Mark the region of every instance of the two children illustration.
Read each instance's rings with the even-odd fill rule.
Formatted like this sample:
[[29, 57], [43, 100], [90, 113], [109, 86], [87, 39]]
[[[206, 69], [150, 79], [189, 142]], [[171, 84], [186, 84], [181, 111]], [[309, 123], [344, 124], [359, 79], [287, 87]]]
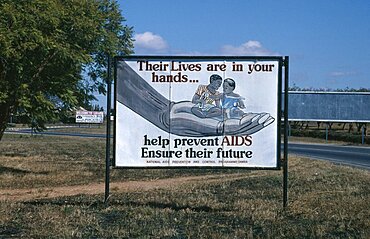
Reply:
[[[226, 78], [223, 83], [221, 76], [215, 74], [210, 76], [210, 83], [207, 85], [200, 85], [196, 91], [193, 97], [192, 101], [195, 105], [192, 109], [192, 113], [197, 116], [201, 118], [222, 117], [229, 119], [234, 118], [239, 119], [246, 113], [240, 109], [246, 108], [243, 101], [245, 99], [238, 94], [234, 92], [236, 85], [234, 80], [230, 78]], [[223, 88], [223, 94], [217, 91], [221, 85], [222, 84]]]

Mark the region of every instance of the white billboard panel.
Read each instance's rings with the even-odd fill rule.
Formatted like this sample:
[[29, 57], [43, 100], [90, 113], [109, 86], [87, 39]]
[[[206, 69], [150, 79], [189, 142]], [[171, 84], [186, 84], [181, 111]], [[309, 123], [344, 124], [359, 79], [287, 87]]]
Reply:
[[104, 112], [100, 111], [76, 111], [76, 123], [92, 123], [92, 124], [96, 123], [100, 124], [103, 123], [104, 119]]
[[120, 167], [237, 167], [260, 168], [278, 168], [280, 154], [280, 137], [279, 133], [280, 119], [281, 71], [281, 57], [256, 58], [216, 57], [127, 57], [116, 60], [115, 100], [115, 166]]

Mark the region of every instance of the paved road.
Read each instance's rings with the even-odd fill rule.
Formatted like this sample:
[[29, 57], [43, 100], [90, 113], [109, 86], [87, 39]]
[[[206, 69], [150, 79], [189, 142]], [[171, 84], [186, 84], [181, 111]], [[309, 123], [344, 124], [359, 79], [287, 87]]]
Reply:
[[327, 144], [317, 144], [295, 143], [289, 143], [288, 148], [288, 152], [291, 153], [304, 156], [311, 158], [331, 161], [335, 163], [353, 166], [364, 168], [370, 170], [370, 147], [350, 146], [346, 146]]

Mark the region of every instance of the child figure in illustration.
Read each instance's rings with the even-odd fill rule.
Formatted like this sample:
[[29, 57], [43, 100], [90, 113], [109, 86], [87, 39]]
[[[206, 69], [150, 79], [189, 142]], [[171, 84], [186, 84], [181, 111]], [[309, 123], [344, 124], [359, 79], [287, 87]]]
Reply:
[[199, 85], [191, 101], [196, 105], [192, 109], [193, 114], [201, 118], [205, 118], [214, 117], [221, 115], [221, 107], [220, 103], [221, 93], [217, 91], [222, 83], [222, 77], [216, 74], [210, 75], [210, 83], [207, 85]]
[[234, 80], [230, 78], [226, 78], [223, 83], [223, 95], [221, 101], [221, 105], [224, 113], [224, 117], [228, 119], [233, 118], [240, 119], [245, 113], [245, 112], [241, 110], [246, 108], [243, 101], [245, 98], [241, 97], [240, 95], [233, 92], [236, 86]]

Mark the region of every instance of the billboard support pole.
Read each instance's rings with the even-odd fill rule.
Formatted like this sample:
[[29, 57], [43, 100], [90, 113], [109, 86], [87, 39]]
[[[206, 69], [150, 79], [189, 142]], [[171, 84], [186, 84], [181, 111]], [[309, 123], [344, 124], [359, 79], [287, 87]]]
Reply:
[[288, 101], [289, 75], [289, 56], [285, 56], [284, 63], [284, 150], [283, 171], [283, 207], [286, 208], [288, 204], [288, 139], [289, 129], [288, 108]]
[[109, 54], [108, 56], [107, 79], [107, 110], [106, 137], [106, 160], [105, 181], [105, 196], [104, 203], [106, 204], [108, 203], [109, 195], [110, 174], [110, 146], [111, 130], [111, 126], [110, 122], [111, 122], [110, 118], [111, 114], [111, 58]]

